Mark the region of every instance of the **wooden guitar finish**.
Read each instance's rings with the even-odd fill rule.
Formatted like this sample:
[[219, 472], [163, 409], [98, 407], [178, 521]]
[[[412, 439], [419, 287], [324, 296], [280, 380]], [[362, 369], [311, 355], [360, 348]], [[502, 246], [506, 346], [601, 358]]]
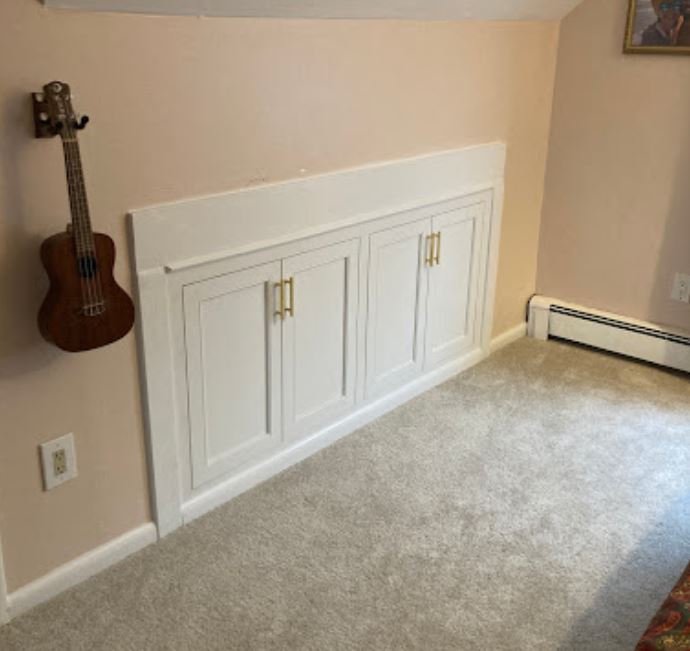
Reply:
[[76, 133], [86, 125], [88, 118], [77, 119], [73, 112], [69, 86], [61, 82], [52, 82], [44, 87], [43, 93], [33, 95], [37, 137], [52, 137], [58, 134], [62, 138], [72, 221], [67, 231], [53, 236], [44, 241], [41, 248], [41, 259], [50, 279], [50, 289], [40, 309], [38, 320], [39, 330], [44, 338], [65, 351], [78, 352], [105, 346], [125, 336], [131, 330], [134, 320], [134, 307], [131, 299], [116, 282], [113, 273], [115, 258], [115, 244], [108, 235], [92, 232], [80, 155]]
[[113, 275], [115, 256], [115, 244], [107, 234], [94, 233], [95, 254], [98, 262], [103, 301], [102, 308], [94, 303], [90, 311], [84, 307], [82, 292], [82, 278], [79, 273], [79, 264], [72, 235], [66, 232], [57, 234], [44, 241], [41, 247], [41, 259], [50, 280], [50, 289], [40, 309], [38, 321], [40, 330], [43, 337], [65, 351], [78, 352], [105, 346], [125, 336], [132, 327], [134, 320], [134, 306], [129, 296], [116, 282]]

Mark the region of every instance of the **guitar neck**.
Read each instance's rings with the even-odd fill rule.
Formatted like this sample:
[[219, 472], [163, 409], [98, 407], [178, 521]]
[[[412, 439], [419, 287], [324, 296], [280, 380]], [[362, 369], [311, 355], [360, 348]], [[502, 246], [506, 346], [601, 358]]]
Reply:
[[66, 132], [62, 138], [72, 224], [72, 233], [78, 255], [94, 254], [95, 248], [84, 178], [79, 145], [75, 130], [70, 128]]

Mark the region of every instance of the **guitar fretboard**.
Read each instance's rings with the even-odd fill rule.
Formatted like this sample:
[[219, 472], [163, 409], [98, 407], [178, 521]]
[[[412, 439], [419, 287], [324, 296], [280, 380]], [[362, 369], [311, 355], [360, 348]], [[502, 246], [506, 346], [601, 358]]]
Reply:
[[87, 198], [79, 146], [74, 128], [70, 127], [66, 129], [62, 139], [68, 190], [72, 221], [72, 231], [78, 256], [94, 255], [95, 251], [94, 241]]

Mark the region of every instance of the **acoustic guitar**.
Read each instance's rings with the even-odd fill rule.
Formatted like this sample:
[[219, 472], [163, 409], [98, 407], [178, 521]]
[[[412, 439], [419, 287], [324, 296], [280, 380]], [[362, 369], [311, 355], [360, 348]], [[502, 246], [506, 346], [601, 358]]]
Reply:
[[77, 118], [73, 108], [70, 87], [65, 83], [55, 81], [44, 86], [43, 93], [33, 93], [34, 117], [37, 138], [60, 136], [62, 141], [71, 215], [71, 221], [66, 230], [45, 240], [41, 247], [40, 256], [50, 281], [50, 289], [39, 311], [38, 324], [43, 337], [64, 351], [79, 352], [102, 347], [122, 338], [130, 331], [134, 322], [134, 308], [131, 298], [116, 282], [113, 273], [116, 252], [113, 240], [106, 234], [94, 233], [92, 229], [77, 134], [88, 124], [88, 117]]

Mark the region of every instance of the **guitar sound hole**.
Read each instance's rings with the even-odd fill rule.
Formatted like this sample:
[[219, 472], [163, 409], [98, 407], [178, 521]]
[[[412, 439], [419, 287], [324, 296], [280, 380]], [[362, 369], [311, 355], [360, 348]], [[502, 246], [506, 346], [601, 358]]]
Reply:
[[88, 279], [94, 277], [98, 270], [98, 264], [95, 256], [91, 255], [81, 256], [78, 259], [78, 268], [80, 277]]

